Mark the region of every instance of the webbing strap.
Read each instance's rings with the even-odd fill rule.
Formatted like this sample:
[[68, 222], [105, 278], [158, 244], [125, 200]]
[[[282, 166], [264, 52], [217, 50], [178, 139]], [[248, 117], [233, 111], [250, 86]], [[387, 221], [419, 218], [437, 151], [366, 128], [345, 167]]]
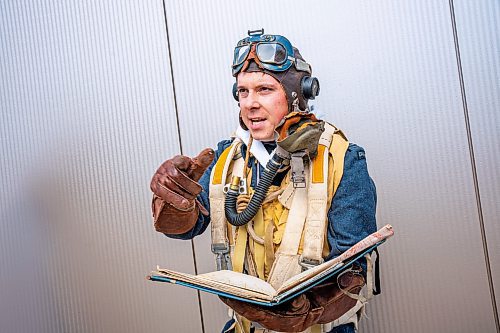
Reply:
[[[326, 216], [327, 212], [327, 201], [328, 191], [326, 179], [328, 179], [327, 175], [322, 174], [321, 178], [326, 181], [318, 182], [309, 181], [308, 188], [307, 215], [304, 230], [304, 243], [301, 261], [308, 263], [318, 264], [322, 262], [322, 254], [325, 237], [327, 220]], [[328, 172], [328, 164], [329, 152], [324, 145], [320, 145], [318, 149], [318, 156], [314, 159], [311, 171], [311, 178], [315, 178], [314, 170], [321, 169], [322, 172]], [[314, 166], [320, 164], [320, 168]]]
[[322, 262], [323, 258], [322, 254], [323, 250], [328, 220], [327, 215], [328, 210], [327, 205], [330, 200], [328, 200], [328, 189], [329, 155], [330, 153], [329, 148], [337, 130], [335, 127], [329, 124], [325, 124], [325, 130], [320, 137], [317, 156], [313, 159], [310, 178], [311, 180], [308, 185], [308, 190], [307, 215], [304, 232], [304, 242], [301, 262], [304, 266], [318, 264]]
[[289, 212], [283, 237], [278, 252], [280, 253], [294, 255], [298, 253], [299, 246], [305, 220], [307, 213], [307, 206], [306, 206], [308, 195], [307, 188], [295, 188], [295, 193], [293, 199], [293, 203]]
[[210, 213], [211, 221], [211, 229], [212, 251], [216, 248], [223, 248], [229, 250], [229, 242], [227, 236], [227, 229], [224, 208], [224, 201], [225, 197], [223, 191], [224, 186], [227, 178], [227, 172], [234, 156], [240, 145], [240, 139], [235, 139], [231, 145], [222, 153], [213, 169], [211, 176], [209, 188]]
[[[269, 276], [267, 281], [275, 288], [279, 288], [284, 281], [300, 272], [301, 268], [298, 261], [298, 252], [307, 213], [307, 205], [308, 191], [306, 187], [296, 187], [294, 191], [293, 200], [286, 224], [284, 233]], [[309, 167], [306, 163], [305, 170], [306, 185], [309, 182]]]
[[[243, 272], [245, 258], [248, 241], [248, 235], [247, 231], [246, 226], [241, 227], [237, 227], [235, 230], [235, 236], [234, 247], [232, 253], [233, 270], [237, 272]], [[243, 177], [244, 161], [243, 157], [239, 155], [239, 157], [233, 160], [232, 175], [237, 176], [241, 178]], [[227, 227], [231, 227], [224, 218], [226, 228]], [[227, 169], [226, 171], [226, 181], [227, 179]]]
[[292, 206], [294, 192], [293, 182], [290, 181], [286, 186], [284, 190], [278, 197], [279, 202], [286, 208], [290, 210]]

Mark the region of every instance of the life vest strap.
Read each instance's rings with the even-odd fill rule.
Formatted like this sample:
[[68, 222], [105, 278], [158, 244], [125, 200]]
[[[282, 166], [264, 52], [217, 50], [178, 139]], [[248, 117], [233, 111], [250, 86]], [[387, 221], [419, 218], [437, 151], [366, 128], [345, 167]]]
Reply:
[[223, 151], [212, 172], [210, 182], [209, 198], [210, 204], [212, 251], [216, 256], [217, 269], [232, 269], [232, 265], [230, 255], [231, 250], [227, 236], [227, 225], [224, 210], [224, 195], [223, 190], [227, 176], [228, 170], [234, 155], [241, 143], [239, 139], [235, 139], [231, 145]]

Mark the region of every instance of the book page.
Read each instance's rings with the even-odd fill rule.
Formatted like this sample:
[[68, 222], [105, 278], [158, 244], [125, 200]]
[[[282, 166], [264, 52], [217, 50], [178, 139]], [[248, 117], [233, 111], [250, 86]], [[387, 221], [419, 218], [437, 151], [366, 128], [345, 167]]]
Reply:
[[171, 283], [175, 284], [178, 281], [214, 290], [218, 290], [230, 294], [240, 297], [261, 301], [271, 301], [276, 292], [268, 283], [255, 277], [237, 272], [223, 270], [199, 275], [194, 275], [158, 268], [157, 271], [152, 272], [152, 275], [158, 275], [166, 277], [172, 280]]
[[198, 277], [202, 277], [214, 281], [230, 285], [244, 289], [258, 292], [272, 296], [276, 295], [276, 290], [268, 283], [260, 278], [232, 271], [226, 270], [219, 271], [211, 272], [198, 275]]

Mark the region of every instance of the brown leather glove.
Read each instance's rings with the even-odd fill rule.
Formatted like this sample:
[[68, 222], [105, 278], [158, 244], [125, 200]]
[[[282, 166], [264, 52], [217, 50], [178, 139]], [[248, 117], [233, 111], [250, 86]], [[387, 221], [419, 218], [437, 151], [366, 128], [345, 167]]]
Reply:
[[186, 156], [178, 155], [164, 162], [157, 170], [152, 179], [150, 187], [154, 194], [153, 196], [152, 207], [155, 229], [159, 232], [167, 234], [181, 234], [186, 232], [193, 228], [197, 220], [199, 212], [205, 215], [209, 215], [207, 211], [197, 199], [196, 201], [196, 197], [202, 190], [201, 185], [197, 182], [214, 159], [214, 152], [210, 147], [202, 151], [196, 158], [190, 158]]
[[310, 290], [285, 303], [272, 307], [266, 307], [222, 297], [219, 298], [240, 315], [251, 321], [256, 322], [268, 329], [281, 332], [300, 332], [315, 324], [323, 324], [331, 322], [340, 317], [355, 305], [357, 301], [342, 292], [341, 287], [344, 291], [358, 295], [365, 282], [364, 278], [358, 271], [348, 271], [338, 277], [339, 285], [336, 280], [326, 282], [318, 286], [314, 287]]

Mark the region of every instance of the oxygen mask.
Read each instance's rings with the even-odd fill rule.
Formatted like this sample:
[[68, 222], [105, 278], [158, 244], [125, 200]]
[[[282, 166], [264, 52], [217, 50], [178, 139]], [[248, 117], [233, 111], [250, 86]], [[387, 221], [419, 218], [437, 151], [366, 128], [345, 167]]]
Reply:
[[299, 152], [304, 152], [311, 158], [316, 157], [319, 139], [324, 131], [324, 120], [318, 120], [314, 114], [306, 112], [291, 112], [284, 117], [280, 125], [276, 129], [278, 136], [277, 145], [287, 152], [291, 154]]

